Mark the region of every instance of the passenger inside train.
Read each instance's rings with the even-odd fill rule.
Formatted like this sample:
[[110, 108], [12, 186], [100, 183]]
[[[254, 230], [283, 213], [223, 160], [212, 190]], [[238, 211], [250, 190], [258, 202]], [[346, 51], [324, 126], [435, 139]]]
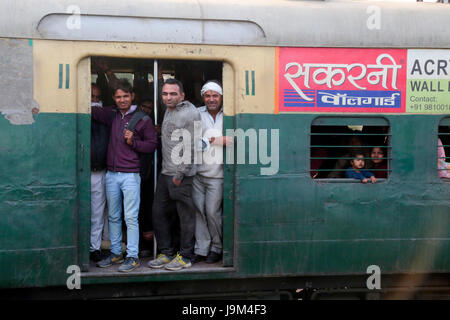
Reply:
[[351, 166], [352, 154], [357, 150], [362, 153], [365, 164], [365, 169], [372, 170], [376, 178], [387, 179], [390, 171], [389, 166], [389, 157], [387, 156], [390, 152], [389, 140], [389, 126], [385, 125], [336, 125], [332, 120], [329, 125], [317, 125], [313, 124], [311, 128], [311, 145], [310, 174], [313, 179], [328, 179], [328, 181], [347, 179], [346, 170]]
[[374, 174], [376, 178], [387, 178], [387, 162], [385, 158], [385, 151], [380, 147], [373, 147], [370, 153], [370, 158], [372, 159], [368, 159], [367, 163], [366, 168], [372, 171], [373, 171]]
[[[212, 213], [219, 217], [209, 229], [218, 230], [218, 234], [201, 235], [209, 240], [200, 255], [194, 252], [194, 244], [192, 242], [192, 255], [181, 255], [185, 242], [185, 234], [180, 232], [179, 207], [172, 205], [169, 231], [174, 252], [161, 259], [161, 244], [158, 239], [163, 240], [166, 234], [155, 234], [153, 211], [154, 211], [154, 194], [160, 186], [161, 170], [164, 170], [163, 149], [166, 144], [161, 140], [161, 127], [166, 112], [172, 112], [166, 107], [171, 104], [164, 100], [163, 84], [178, 81], [169, 79], [181, 79], [179, 93], [183, 90], [184, 97], [180, 101], [192, 102], [194, 109], [206, 104], [205, 108], [210, 117], [209, 106], [213, 109], [214, 121], [221, 125], [218, 131], [222, 132], [222, 89], [220, 83], [206, 85], [208, 79], [222, 79], [222, 63], [211, 61], [158, 61], [158, 95], [156, 99], [156, 108], [154, 108], [154, 60], [96, 57], [92, 57], [91, 70], [92, 87], [101, 92], [102, 107], [114, 106], [121, 102], [114, 99], [118, 85], [126, 79], [133, 84], [132, 88], [133, 98], [126, 112], [134, 113], [138, 109], [143, 111], [151, 120], [158, 139], [157, 153], [140, 154], [140, 186], [139, 227], [139, 258], [135, 257], [132, 262], [128, 262], [126, 255], [128, 238], [126, 218], [122, 217], [122, 254], [113, 255], [110, 251], [112, 242], [107, 238], [103, 238], [101, 249], [91, 247], [91, 260], [97, 267], [106, 268], [114, 264], [121, 264], [118, 270], [125, 272], [132, 271], [140, 266], [139, 259], [151, 259], [151, 256], [158, 257], [148, 263], [148, 267], [155, 268], [155, 260], [159, 260], [158, 268], [169, 270], [179, 270], [190, 267], [195, 263], [216, 264], [222, 259], [221, 244], [222, 232], [221, 218], [222, 210], [223, 168], [221, 172], [222, 178], [216, 179], [222, 188], [215, 188], [217, 203], [215, 213], [204, 212], [205, 202], [213, 201], [207, 197], [201, 204], [192, 204], [191, 208], [195, 233], [195, 220], [205, 222], [207, 233]], [[213, 187], [204, 182], [208, 177], [195, 180], [197, 185], [202, 187], [201, 195]], [[102, 189], [103, 194], [107, 194], [108, 174], [104, 172], [104, 185], [95, 187]], [[221, 97], [214, 99], [204, 99], [205, 92], [210, 96]], [[219, 136], [217, 141], [228, 141]], [[214, 141], [207, 139], [212, 148]], [[183, 180], [187, 183], [190, 177], [186, 176]], [[104, 223], [104, 228], [107, 229], [109, 223]], [[122, 203], [122, 211], [127, 209]], [[189, 194], [192, 187], [188, 184]], [[199, 120], [203, 118], [198, 114]]]
[[350, 162], [351, 167], [348, 168], [345, 173], [347, 178], [355, 179], [359, 179], [363, 183], [368, 183], [369, 181], [376, 184], [376, 179], [374, 174], [372, 172], [365, 169], [365, 161], [364, 152], [356, 150], [352, 154], [352, 158]]
[[[443, 128], [439, 130], [441, 134], [438, 140], [438, 162], [437, 166], [438, 170], [438, 177], [441, 178], [450, 179], [450, 157], [447, 156], [448, 152], [448, 148], [449, 143], [447, 142], [450, 135], [450, 133], [444, 133], [445, 128]], [[443, 146], [447, 146], [447, 151], [446, 153], [446, 148]], [[441, 138], [446, 142], [442, 142]]]

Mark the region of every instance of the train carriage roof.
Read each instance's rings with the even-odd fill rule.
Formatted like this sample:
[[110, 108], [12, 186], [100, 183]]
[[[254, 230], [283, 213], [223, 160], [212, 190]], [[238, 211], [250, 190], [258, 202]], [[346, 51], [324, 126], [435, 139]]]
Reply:
[[95, 0], [42, 0], [38, 1], [18, 0], [1, 0], [0, 5], [0, 37], [73, 40], [176, 43], [275, 46], [308, 46], [349, 47], [450, 48], [450, 5], [431, 3], [406, 3], [359, 1], [305, 1], [283, 0], [230, 0], [226, 1], [212, 0]]

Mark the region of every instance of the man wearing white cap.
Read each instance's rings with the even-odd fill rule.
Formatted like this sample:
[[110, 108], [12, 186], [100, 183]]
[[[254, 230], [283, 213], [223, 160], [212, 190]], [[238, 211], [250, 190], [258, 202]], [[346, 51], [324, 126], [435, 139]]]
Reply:
[[208, 81], [202, 88], [201, 95], [205, 105], [199, 109], [202, 120], [202, 138], [201, 145], [202, 155], [200, 163], [197, 166], [197, 174], [194, 176], [192, 194], [194, 205], [196, 210], [195, 247], [194, 251], [196, 255], [195, 262], [199, 262], [206, 259], [205, 263], [214, 263], [220, 260], [222, 256], [222, 209], [223, 187], [223, 147], [231, 145], [233, 140], [230, 137], [222, 136], [223, 124], [222, 100], [223, 92], [221, 87], [216, 81]]

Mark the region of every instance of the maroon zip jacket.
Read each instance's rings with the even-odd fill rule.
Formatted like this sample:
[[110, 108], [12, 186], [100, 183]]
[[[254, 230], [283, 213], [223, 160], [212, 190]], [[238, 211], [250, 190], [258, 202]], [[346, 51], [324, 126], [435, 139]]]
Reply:
[[126, 127], [137, 109], [133, 104], [127, 114], [123, 116], [119, 109], [113, 119], [111, 115], [112, 111], [112, 107], [92, 107], [92, 117], [96, 120], [105, 124], [111, 128], [107, 157], [107, 166], [109, 171], [120, 172], [140, 172], [138, 152], [143, 153], [153, 153], [157, 146], [157, 135], [150, 117], [141, 119], [135, 126], [132, 146], [128, 145], [124, 137]]

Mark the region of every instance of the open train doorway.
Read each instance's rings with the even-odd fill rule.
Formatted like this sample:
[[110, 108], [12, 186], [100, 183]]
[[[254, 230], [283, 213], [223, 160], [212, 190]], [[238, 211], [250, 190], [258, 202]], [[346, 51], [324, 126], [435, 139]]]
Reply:
[[[132, 85], [134, 93], [134, 99], [132, 103], [145, 112], [151, 117], [158, 135], [158, 147], [152, 157], [146, 160], [140, 174], [141, 178], [141, 187], [139, 215], [139, 251], [140, 267], [132, 271], [146, 274], [162, 270], [153, 270], [147, 266], [148, 262], [156, 257], [159, 252], [157, 245], [158, 241], [154, 233], [151, 213], [159, 174], [161, 170], [162, 157], [161, 142], [161, 127], [166, 109], [161, 100], [161, 91], [163, 84], [167, 79], [174, 78], [178, 80], [183, 84], [186, 99], [198, 108], [203, 106], [201, 89], [205, 82], [212, 80], [222, 83], [222, 74], [224, 65], [223, 61], [166, 60], [105, 57], [91, 57], [91, 98], [102, 101], [96, 105], [107, 106], [114, 106], [113, 89], [120, 79], [126, 79]], [[109, 252], [111, 244], [108, 220], [108, 209], [106, 208], [102, 219], [103, 223], [101, 234], [100, 258], [104, 258]], [[108, 274], [118, 272], [118, 266], [112, 266], [108, 268], [98, 268], [93, 258], [89, 265], [89, 273], [102, 274]], [[223, 268], [223, 260], [213, 264], [195, 263], [190, 270], [203, 270], [219, 269]], [[173, 222], [173, 229], [175, 246], [179, 246], [179, 222], [177, 218]], [[122, 250], [125, 254], [127, 241], [126, 223], [122, 220]], [[228, 238], [224, 243], [233, 243]], [[172, 216], [177, 217], [177, 213]], [[228, 236], [224, 234], [224, 239]], [[91, 244], [91, 254], [93, 249]]]

